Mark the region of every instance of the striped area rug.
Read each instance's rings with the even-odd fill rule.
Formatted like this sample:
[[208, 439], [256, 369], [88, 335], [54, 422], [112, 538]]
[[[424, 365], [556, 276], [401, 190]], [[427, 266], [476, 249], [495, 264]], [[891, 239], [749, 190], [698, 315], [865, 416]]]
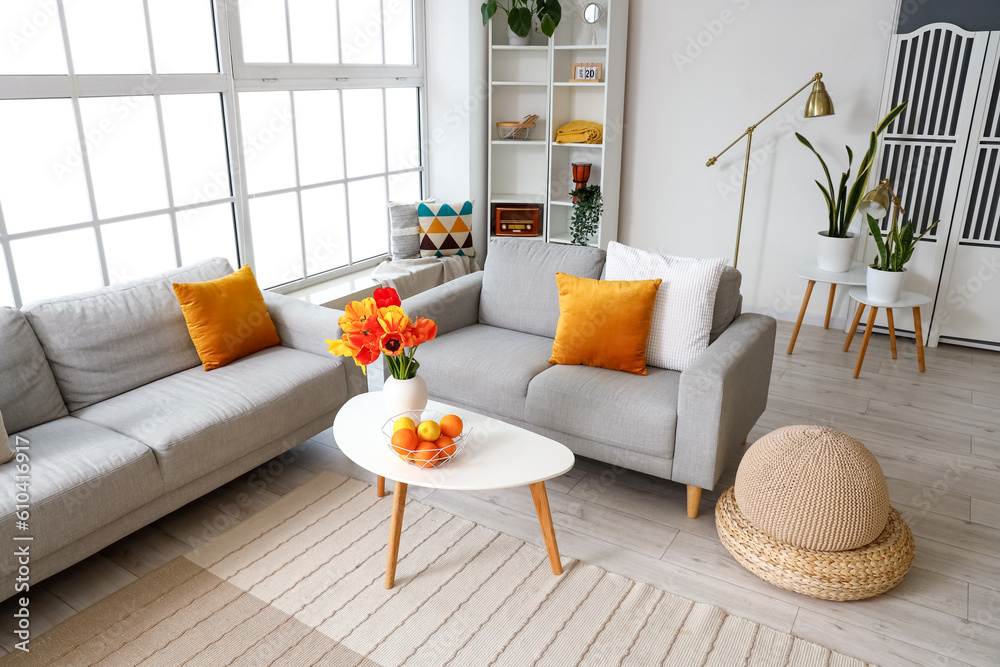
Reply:
[[379, 500], [370, 484], [325, 472], [263, 511], [184, 557], [178, 558], [82, 612], [33, 641], [31, 654], [8, 655], [3, 665], [278, 665], [425, 666], [625, 665], [861, 667], [864, 663], [724, 612], [719, 607], [696, 603], [564, 557], [564, 575], [553, 576], [544, 549], [413, 501], [407, 503], [395, 589], [384, 590], [383, 581], [391, 495]]

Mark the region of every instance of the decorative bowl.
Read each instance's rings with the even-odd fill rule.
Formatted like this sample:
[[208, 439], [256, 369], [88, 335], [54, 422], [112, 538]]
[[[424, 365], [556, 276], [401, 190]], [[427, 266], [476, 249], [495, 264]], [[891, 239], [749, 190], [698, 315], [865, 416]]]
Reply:
[[387, 420], [382, 427], [382, 432], [389, 450], [410, 465], [420, 468], [439, 468], [455, 458], [462, 451], [473, 428], [466, 424], [462, 432], [449, 447], [424, 450], [423, 456], [414, 456], [412, 452], [409, 456], [400, 455], [396, 448], [392, 445], [393, 427], [396, 420], [405, 417], [412, 419], [415, 424], [430, 420], [439, 423], [443, 417], [451, 413], [435, 410], [424, 410], [420, 411], [408, 411], [395, 415]]

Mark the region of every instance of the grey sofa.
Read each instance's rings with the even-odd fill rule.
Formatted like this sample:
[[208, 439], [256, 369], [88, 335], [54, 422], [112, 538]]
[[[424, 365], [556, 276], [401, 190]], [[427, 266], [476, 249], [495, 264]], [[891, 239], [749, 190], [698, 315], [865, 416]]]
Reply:
[[[30, 545], [30, 584], [34, 584], [331, 426], [339, 407], [352, 396], [367, 390], [364, 376], [350, 360], [329, 356], [324, 339], [340, 335], [337, 320], [342, 313], [279, 295], [265, 294], [269, 311], [283, 343], [209, 372], [203, 371], [170, 283], [214, 280], [233, 271], [225, 259], [212, 259], [136, 282], [31, 304], [20, 311], [0, 308], [0, 410], [10, 435], [26, 437], [29, 472], [18, 471], [14, 461], [0, 465], [0, 580], [0, 599], [13, 595], [17, 567], [12, 546]], [[16, 526], [15, 497], [19, 473], [27, 480], [28, 531]], [[31, 542], [14, 541], [14, 536], [33, 536]]]
[[776, 327], [773, 317], [741, 313], [740, 272], [726, 267], [716, 297], [710, 347], [683, 373], [650, 367], [646, 376], [583, 366], [549, 364], [559, 313], [556, 271], [594, 279], [602, 277], [605, 258], [604, 250], [551, 244], [521, 239], [498, 239], [491, 242], [484, 271], [466, 276], [403, 301], [408, 315], [433, 318], [438, 326], [438, 338], [420, 347], [420, 370], [434, 398], [512, 423], [562, 442], [575, 453], [685, 484], [689, 517], [696, 517], [702, 489], [713, 489], [734, 449], [738, 448], [766, 407]]

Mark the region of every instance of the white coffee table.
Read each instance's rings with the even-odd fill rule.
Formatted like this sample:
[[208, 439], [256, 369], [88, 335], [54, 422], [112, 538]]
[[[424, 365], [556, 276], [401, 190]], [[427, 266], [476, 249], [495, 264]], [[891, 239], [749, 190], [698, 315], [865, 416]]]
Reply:
[[567, 447], [553, 440], [501, 421], [434, 401], [428, 401], [427, 409], [457, 414], [463, 419], [466, 429], [472, 428], [471, 437], [461, 452], [442, 467], [423, 469], [407, 464], [389, 449], [381, 430], [388, 417], [381, 392], [371, 392], [353, 397], [340, 409], [333, 426], [335, 439], [342, 452], [355, 463], [379, 476], [378, 493], [382, 496], [385, 477], [395, 481], [385, 581], [386, 589], [393, 587], [407, 488], [410, 484], [437, 489], [470, 491], [529, 486], [533, 498], [553, 573], [559, 575], [562, 569], [544, 482], [568, 472], [574, 465], [575, 457]]
[[867, 266], [862, 262], [853, 262], [851, 267], [847, 272], [836, 273], [819, 270], [816, 259], [798, 266], [796, 272], [798, 276], [808, 281], [800, 310], [786, 354], [792, 354], [802, 322], [808, 306], [813, 288], [816, 282], [830, 283], [830, 288], [824, 326], [828, 330], [831, 316], [837, 285], [862, 286], [866, 284]]

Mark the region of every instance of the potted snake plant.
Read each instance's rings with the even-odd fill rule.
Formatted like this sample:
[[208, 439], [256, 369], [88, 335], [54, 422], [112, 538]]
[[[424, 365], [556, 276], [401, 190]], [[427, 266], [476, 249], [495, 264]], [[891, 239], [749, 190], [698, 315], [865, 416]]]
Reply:
[[927, 234], [935, 228], [939, 221], [934, 221], [920, 236], [915, 236], [915, 226], [912, 220], [905, 220], [900, 227], [895, 216], [884, 240], [879, 221], [870, 215], [866, 215], [868, 226], [874, 238], [878, 253], [867, 271], [867, 289], [870, 300], [882, 303], [893, 303], [899, 299], [906, 277], [906, 264], [912, 256], [918, 242]]
[[507, 16], [509, 44], [513, 46], [529, 45], [531, 28], [537, 17], [541, 31], [550, 39], [561, 19], [561, 8], [559, 0], [510, 0], [506, 7], [497, 0], [488, 0], [480, 5], [484, 27], [490, 21], [499, 7]]
[[797, 139], [815, 154], [819, 160], [827, 179], [827, 186], [815, 181], [822, 193], [828, 208], [828, 225], [826, 230], [820, 231], [817, 252], [817, 263], [820, 270], [838, 273], [849, 271], [855, 255], [859, 235], [849, 230], [865, 190], [865, 186], [875, 159], [878, 137], [905, 109], [908, 104], [904, 101], [888, 113], [878, 124], [876, 130], [871, 133], [868, 150], [858, 167], [858, 171], [852, 184], [848, 190], [853, 153], [850, 147], [846, 147], [848, 162], [847, 170], [842, 173], [839, 185], [835, 190], [830, 172], [824, 159], [807, 139], [797, 132]]

